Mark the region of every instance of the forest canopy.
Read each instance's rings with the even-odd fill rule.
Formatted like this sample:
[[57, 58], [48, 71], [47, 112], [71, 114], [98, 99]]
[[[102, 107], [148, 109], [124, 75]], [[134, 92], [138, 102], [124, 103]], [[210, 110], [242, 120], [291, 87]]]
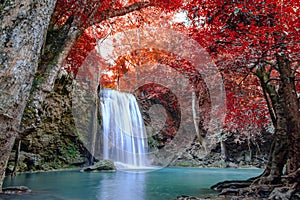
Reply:
[[[129, 0], [100, 0], [71, 0], [43, 1], [27, 0], [22, 3], [16, 2], [2, 1], [0, 5], [1, 34], [0, 87], [1, 94], [0, 103], [1, 160], [0, 165], [1, 178], [0, 193], [10, 153], [16, 141], [21, 140], [28, 132], [23, 133], [21, 123], [26, 105], [33, 110], [32, 129], [40, 124], [36, 119], [47, 95], [53, 91], [58, 80], [67, 77], [76, 81], [83, 79], [90, 84], [91, 91], [95, 93], [105, 87], [132, 93], [137, 91], [144, 95], [139, 97], [158, 102], [168, 109], [170, 117], [168, 122], [169, 128], [164, 130], [163, 146], [167, 140], [173, 139], [179, 126], [188, 122], [183, 116], [183, 110], [190, 112], [195, 126], [195, 133], [200, 141], [210, 133], [217, 134], [220, 139], [233, 132], [236, 142], [262, 134], [266, 130], [273, 133], [274, 140], [270, 149], [270, 158], [263, 174], [247, 182], [244, 189], [230, 191], [243, 195], [267, 194], [272, 197], [291, 198], [299, 191], [300, 157], [300, 116], [299, 99], [300, 85], [299, 81], [300, 24], [300, 2], [296, 0], [249, 0], [243, 1], [213, 0], [151, 0], [147, 1]], [[149, 78], [166, 81], [161, 84], [144, 84]], [[187, 92], [189, 101], [180, 101], [179, 92]], [[167, 93], [171, 98], [166, 100], [160, 93]], [[285, 191], [291, 191], [288, 197]], [[181, 117], [180, 125], [177, 119]]]

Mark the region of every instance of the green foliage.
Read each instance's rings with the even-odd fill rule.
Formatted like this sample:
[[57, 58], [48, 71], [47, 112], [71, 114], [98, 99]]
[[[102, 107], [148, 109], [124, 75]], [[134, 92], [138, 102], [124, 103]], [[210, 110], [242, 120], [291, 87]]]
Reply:
[[69, 144], [69, 146], [65, 146], [62, 148], [62, 152], [64, 156], [64, 157], [68, 158], [73, 159], [77, 157], [77, 151], [73, 144]]
[[41, 75], [39, 75], [37, 74], [34, 79], [32, 85], [30, 92], [31, 95], [38, 87], [38, 86], [46, 81], [46, 77]]
[[199, 167], [197, 165], [190, 163], [183, 163], [185, 162], [181, 163], [177, 166], [182, 167]]
[[148, 145], [149, 149], [156, 149], [159, 144], [158, 144], [157, 140], [156, 140], [151, 136], [147, 138], [149, 139], [146, 141], [148, 141]]

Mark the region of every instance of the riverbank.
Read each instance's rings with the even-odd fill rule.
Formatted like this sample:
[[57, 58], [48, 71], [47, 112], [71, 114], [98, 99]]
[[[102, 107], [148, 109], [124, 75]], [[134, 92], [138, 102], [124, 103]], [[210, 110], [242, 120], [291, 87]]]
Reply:
[[[154, 157], [150, 161], [153, 165], [175, 167], [219, 168], [255, 168], [264, 169], [268, 161], [269, 153], [269, 147], [272, 141], [272, 135], [267, 133], [266, 133], [261, 135], [261, 136], [251, 140], [253, 142], [245, 141], [240, 141], [238, 144], [234, 139], [234, 135], [228, 137], [222, 144], [222, 149], [221, 147], [221, 143], [215, 143], [211, 142], [205, 144], [210, 147], [206, 149], [196, 139], [188, 144], [182, 145], [185, 147], [180, 149], [173, 148], [173, 150], [164, 152], [159, 150], [157, 154], [155, 152], [149, 155]], [[22, 151], [20, 150], [18, 164], [16, 172], [31, 172], [52, 171], [64, 169], [77, 169], [86, 166], [90, 159], [86, 156], [75, 151], [71, 151], [75, 158], [71, 160], [66, 159], [61, 156], [57, 156], [64, 160], [63, 162], [57, 162], [57, 160], [50, 160], [42, 159], [42, 151], [38, 154]], [[7, 167], [7, 174], [11, 174], [13, 172], [15, 165], [15, 152], [13, 152]]]

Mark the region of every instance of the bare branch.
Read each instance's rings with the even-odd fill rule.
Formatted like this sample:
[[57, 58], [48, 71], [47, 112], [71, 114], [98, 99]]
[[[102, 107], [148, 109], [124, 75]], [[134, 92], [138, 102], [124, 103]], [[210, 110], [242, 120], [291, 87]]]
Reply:
[[270, 61], [266, 60], [264, 60], [264, 63], [270, 65], [272, 67], [274, 67], [276, 65]]
[[238, 86], [241, 86], [242, 82], [245, 81], [250, 74], [253, 73], [251, 69], [246, 75], [247, 76], [243, 76], [245, 77], [238, 83]]

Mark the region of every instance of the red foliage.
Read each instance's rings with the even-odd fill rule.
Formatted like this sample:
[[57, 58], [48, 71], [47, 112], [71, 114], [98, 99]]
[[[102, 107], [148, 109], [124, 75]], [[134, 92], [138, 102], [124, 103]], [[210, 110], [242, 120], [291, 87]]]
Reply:
[[227, 107], [225, 123], [225, 132], [234, 132], [238, 131], [244, 135], [252, 134], [259, 134], [262, 129], [267, 127], [271, 123], [266, 103], [263, 94], [261, 87], [259, 86], [259, 82], [257, 78], [251, 75], [244, 80], [245, 76], [242, 74], [238, 74], [235, 72], [228, 72], [224, 74], [225, 80]]
[[90, 53], [91, 51], [95, 49], [96, 41], [96, 39], [92, 37], [86, 32], [84, 34], [80, 36], [80, 37], [76, 42], [69, 53], [66, 59], [65, 66], [66, 69], [70, 72], [77, 74], [78, 70], [78, 67], [80, 67], [86, 58]]
[[[258, 69], [263, 71], [264, 74], [269, 74], [267, 78], [271, 80], [278, 78], [276, 55], [287, 55], [291, 63], [295, 63], [290, 66], [296, 71], [299, 67], [300, 29], [300, 3], [296, 0], [273, 0], [263, 1], [259, 0], [243, 1], [213, 0], [215, 1], [205, 0], [200, 2], [197, 0], [192, 0], [185, 6], [192, 24], [190, 28], [190, 35], [208, 50], [215, 60], [218, 67], [222, 71], [225, 83], [227, 96], [227, 111], [226, 124], [227, 128], [253, 132], [269, 125], [270, 123], [268, 111], [260, 86], [260, 82], [252, 74], [256, 73]], [[278, 84], [276, 81], [268, 81], [277, 88]]]
[[[190, 1], [174, 0], [153, 0], [148, 2], [140, 2], [133, 0], [125, 1], [112, 1], [104, 0], [100, 1], [88, 0], [84, 1], [64, 0], [58, 0], [55, 14], [52, 18], [52, 22], [57, 26], [63, 25], [69, 17], [73, 16], [78, 28], [84, 30], [69, 53], [66, 62], [67, 69], [75, 74], [86, 58], [94, 48], [98, 39], [105, 39], [106, 36], [136, 28], [141, 28], [146, 25], [161, 26], [161, 24], [173, 24], [167, 26], [178, 31], [185, 31], [210, 53], [223, 77], [226, 90], [227, 111], [221, 110], [217, 112], [226, 112], [225, 128], [229, 131], [254, 132], [270, 124], [266, 103], [258, 80], [251, 74], [256, 72], [257, 68], [263, 66], [266, 72], [271, 71], [269, 78], [279, 76], [276, 72], [276, 54], [287, 54], [296, 72], [299, 67], [300, 37], [300, 2], [296, 0], [259, 0], [241, 1], [219, 0], [194, 0]], [[105, 67], [110, 73], [102, 74], [101, 83], [107, 87], [115, 87], [118, 77], [133, 69], [135, 64], [157, 62], [170, 66], [189, 77], [189, 81], [197, 85], [197, 72], [190, 64], [183, 60], [173, 60], [174, 56], [162, 51], [150, 51], [143, 48], [139, 52], [131, 52], [119, 58], [114, 66]], [[189, 27], [179, 23], [170, 23], [173, 13], [180, 10], [186, 12], [190, 23]], [[133, 4], [139, 12], [134, 12]], [[300, 85], [297, 81], [297, 89], [300, 89]], [[270, 81], [276, 86], [276, 81]], [[116, 17], [111, 19], [114, 12]], [[299, 68], [296, 76], [299, 77]], [[138, 54], [139, 60], [135, 59]], [[182, 64], [179, 68], [178, 62]], [[129, 59], [131, 64], [127, 64]]]

